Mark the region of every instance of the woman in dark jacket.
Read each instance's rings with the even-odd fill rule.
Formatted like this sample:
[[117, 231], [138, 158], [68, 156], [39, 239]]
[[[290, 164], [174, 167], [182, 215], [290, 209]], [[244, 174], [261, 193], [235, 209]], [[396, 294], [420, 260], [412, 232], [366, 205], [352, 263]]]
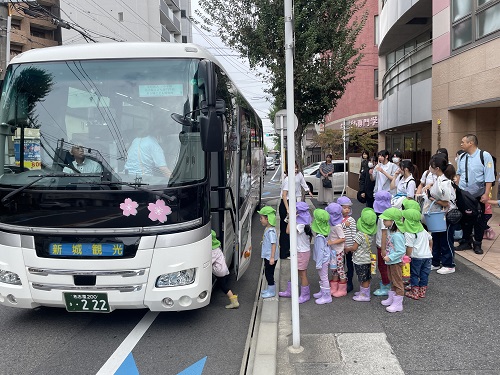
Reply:
[[361, 170], [359, 182], [359, 189], [362, 198], [366, 199], [366, 207], [373, 208], [374, 198], [374, 193], [375, 181], [371, 180], [370, 176], [373, 172], [373, 169], [376, 164], [375, 157], [371, 157], [367, 163], [366, 167]]

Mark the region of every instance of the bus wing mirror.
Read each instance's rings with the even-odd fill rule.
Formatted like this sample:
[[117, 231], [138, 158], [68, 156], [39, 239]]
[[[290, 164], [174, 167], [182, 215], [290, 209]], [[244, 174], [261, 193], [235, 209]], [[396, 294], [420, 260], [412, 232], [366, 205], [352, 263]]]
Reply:
[[217, 114], [215, 110], [210, 110], [208, 116], [201, 115], [199, 119], [200, 122], [201, 144], [203, 151], [208, 152], [219, 152], [223, 150], [223, 141], [222, 124], [220, 119]]
[[207, 106], [216, 106], [216, 93], [217, 81], [213, 62], [209, 60], [205, 59], [199, 62], [198, 67], [198, 86], [200, 90], [204, 91], [206, 99]]

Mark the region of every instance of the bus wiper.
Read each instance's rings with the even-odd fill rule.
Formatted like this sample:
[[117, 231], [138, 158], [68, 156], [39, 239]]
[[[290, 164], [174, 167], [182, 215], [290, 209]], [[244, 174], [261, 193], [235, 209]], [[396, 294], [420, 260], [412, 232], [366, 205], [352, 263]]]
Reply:
[[[14, 190], [1, 199], [1, 203], [4, 204], [11, 198], [21, 192], [28, 188], [37, 182], [45, 178], [50, 177], [74, 177], [76, 176], [72, 174], [62, 173], [48, 173], [50, 174], [38, 175], [33, 175], [28, 177], [37, 177], [36, 179]], [[86, 177], [101, 177], [101, 175], [99, 174], [85, 174]]]
[[90, 181], [86, 182], [75, 183], [79, 185], [85, 184], [100, 185], [121, 185], [130, 187], [134, 189], [139, 190], [155, 195], [159, 197], [164, 198], [171, 202], [175, 202], [176, 198], [175, 196], [170, 196], [163, 193], [158, 192], [151, 189], [145, 188], [139, 185], [148, 185], [148, 184], [136, 182], [132, 183], [120, 181]]

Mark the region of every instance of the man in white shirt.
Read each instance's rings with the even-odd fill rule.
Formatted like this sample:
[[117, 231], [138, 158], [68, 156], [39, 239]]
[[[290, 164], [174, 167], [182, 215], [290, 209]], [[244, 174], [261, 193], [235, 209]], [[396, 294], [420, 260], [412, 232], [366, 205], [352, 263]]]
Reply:
[[74, 145], [71, 149], [70, 154], [76, 159], [72, 163], [73, 168], [68, 167], [64, 167], [63, 172], [71, 174], [82, 173], [93, 173], [97, 174], [102, 172], [102, 168], [100, 164], [93, 160], [86, 158], [84, 151], [84, 147], [80, 145]]

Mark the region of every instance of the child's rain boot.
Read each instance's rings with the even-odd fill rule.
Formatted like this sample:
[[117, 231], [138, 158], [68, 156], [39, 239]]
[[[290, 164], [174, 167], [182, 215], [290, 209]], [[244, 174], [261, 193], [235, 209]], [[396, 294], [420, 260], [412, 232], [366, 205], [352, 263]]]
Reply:
[[309, 285], [307, 286], [301, 286], [301, 292], [298, 300], [299, 304], [303, 303], [309, 300], [310, 298], [310, 289]]
[[339, 284], [338, 280], [330, 280], [329, 284], [330, 286], [330, 292], [332, 296], [333, 296], [335, 292], [337, 292]]
[[359, 294], [354, 296], [353, 299], [354, 301], [363, 302], [369, 302], [370, 300], [370, 287], [366, 288], [362, 287], [360, 287], [360, 291]]
[[262, 298], [268, 298], [275, 297], [276, 293], [276, 285], [271, 285], [273, 286], [268, 286], [268, 289], [262, 294]]
[[291, 281], [288, 281], [287, 284], [287, 289], [284, 291], [278, 293], [280, 297], [290, 298], [291, 296]]
[[384, 285], [381, 281], [380, 283], [379, 285], [379, 289], [377, 289], [372, 293], [376, 296], [387, 296], [389, 291], [391, 287], [391, 284]]
[[420, 288], [417, 286], [412, 286], [410, 291], [405, 292], [405, 296], [412, 299], [417, 300], [421, 297], [419, 297], [420, 292]]
[[345, 283], [338, 283], [338, 288], [336, 292], [332, 293], [332, 296], [337, 298], [345, 296], [347, 293], [347, 282]]
[[229, 297], [230, 304], [225, 306], [226, 309], [235, 309], [239, 308], [238, 296], [236, 295], [232, 295], [234, 296]]
[[313, 297], [317, 299], [322, 297], [322, 289], [323, 285], [321, 281], [319, 282], [320, 290], [320, 291], [316, 293], [313, 294]]
[[315, 302], [317, 304], [325, 304], [330, 303], [332, 302], [332, 298], [330, 292], [330, 288], [328, 287], [321, 287], [322, 297], [318, 298]]
[[425, 298], [426, 294], [427, 286], [423, 286], [419, 288], [419, 298]]
[[381, 304], [384, 306], [389, 306], [393, 303], [393, 299], [395, 295], [395, 292], [391, 290], [388, 293], [388, 298], [384, 300], [381, 301]]
[[387, 311], [391, 313], [395, 312], [399, 312], [403, 311], [403, 300], [404, 296], [400, 296], [395, 294], [393, 297], [393, 301], [391, 305], [387, 307], [386, 306], [386, 311]]

